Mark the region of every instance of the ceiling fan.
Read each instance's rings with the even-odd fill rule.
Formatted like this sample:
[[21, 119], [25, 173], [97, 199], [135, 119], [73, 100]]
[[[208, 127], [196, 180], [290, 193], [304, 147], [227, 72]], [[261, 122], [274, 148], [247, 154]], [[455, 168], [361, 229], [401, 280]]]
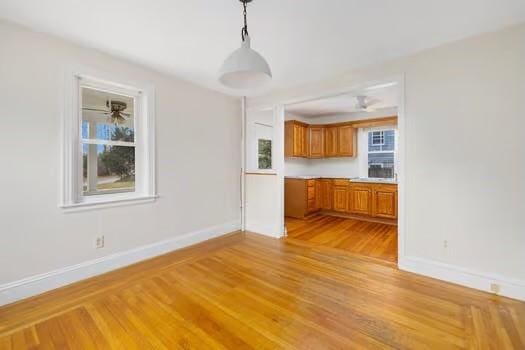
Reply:
[[106, 100], [106, 106], [109, 110], [98, 109], [88, 108], [81, 108], [86, 111], [103, 112], [101, 113], [108, 116], [108, 121], [116, 125], [125, 123], [127, 119], [131, 114], [123, 111], [127, 108], [127, 104], [124, 102], [116, 100]]
[[370, 112], [375, 111], [375, 108], [371, 107], [376, 104], [377, 104], [382, 101], [375, 99], [371, 99], [367, 96], [363, 95], [360, 95], [355, 97], [357, 102], [356, 101], [355, 108], [359, 111]]

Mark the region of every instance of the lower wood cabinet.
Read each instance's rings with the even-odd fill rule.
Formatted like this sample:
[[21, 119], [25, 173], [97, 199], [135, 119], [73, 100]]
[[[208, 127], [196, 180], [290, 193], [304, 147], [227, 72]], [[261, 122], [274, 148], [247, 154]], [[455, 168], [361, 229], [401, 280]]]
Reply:
[[374, 185], [362, 184], [350, 184], [348, 191], [348, 199], [349, 201], [348, 210], [350, 213], [366, 215], [372, 215], [372, 201], [373, 191], [372, 189]]
[[346, 213], [364, 218], [369, 217], [387, 219], [397, 219], [398, 213], [398, 205], [397, 184], [382, 184], [353, 182], [343, 179], [287, 179], [285, 181], [285, 215], [290, 217], [303, 218], [308, 215], [321, 210], [328, 212]]
[[376, 217], [388, 218], [392, 219], [396, 219], [398, 215], [397, 210], [398, 205], [397, 186], [389, 185], [375, 185], [373, 191], [372, 215]]
[[332, 192], [333, 188], [331, 179], [322, 179], [320, 180], [321, 184], [321, 192], [320, 190], [321, 196], [321, 209], [326, 210], [332, 210], [333, 206], [332, 199]]

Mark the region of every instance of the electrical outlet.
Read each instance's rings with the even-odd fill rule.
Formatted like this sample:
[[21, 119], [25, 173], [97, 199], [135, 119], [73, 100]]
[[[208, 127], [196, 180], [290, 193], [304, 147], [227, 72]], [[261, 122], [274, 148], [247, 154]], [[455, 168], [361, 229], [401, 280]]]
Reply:
[[96, 249], [100, 249], [104, 248], [104, 237], [103, 235], [98, 237], [97, 237], [95, 241], [95, 247]]
[[443, 248], [446, 248], [444, 249], [448, 248], [448, 242], [449, 241], [445, 240], [443, 242]]
[[490, 285], [490, 289], [493, 293], [498, 294], [500, 293], [500, 285], [495, 283], [493, 283]]

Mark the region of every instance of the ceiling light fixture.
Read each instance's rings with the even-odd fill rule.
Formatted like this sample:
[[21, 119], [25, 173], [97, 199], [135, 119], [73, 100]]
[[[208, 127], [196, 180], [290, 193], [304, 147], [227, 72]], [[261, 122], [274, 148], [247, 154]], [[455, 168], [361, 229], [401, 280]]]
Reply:
[[247, 4], [253, 0], [240, 0], [243, 4], [244, 26], [241, 31], [241, 36], [242, 40], [241, 47], [233, 52], [224, 62], [220, 70], [219, 81], [224, 85], [230, 88], [240, 90], [257, 88], [262, 86], [272, 80], [272, 74], [270, 68], [266, 60], [257, 52], [251, 49], [250, 40], [247, 23]]

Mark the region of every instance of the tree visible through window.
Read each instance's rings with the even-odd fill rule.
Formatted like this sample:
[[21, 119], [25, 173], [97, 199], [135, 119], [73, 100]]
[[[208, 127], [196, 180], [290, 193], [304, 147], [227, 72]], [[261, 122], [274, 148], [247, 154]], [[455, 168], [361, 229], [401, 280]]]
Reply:
[[82, 123], [83, 179], [83, 195], [90, 195], [120, 192], [133, 192], [135, 188], [135, 142], [134, 119], [134, 98], [91, 88], [82, 87]]
[[271, 169], [272, 167], [272, 142], [271, 140], [263, 139], [259, 139], [258, 142], [258, 168], [261, 169]]
[[395, 129], [390, 129], [388, 130], [372, 131], [368, 133], [368, 178], [395, 178], [395, 152], [396, 148], [395, 141]]

